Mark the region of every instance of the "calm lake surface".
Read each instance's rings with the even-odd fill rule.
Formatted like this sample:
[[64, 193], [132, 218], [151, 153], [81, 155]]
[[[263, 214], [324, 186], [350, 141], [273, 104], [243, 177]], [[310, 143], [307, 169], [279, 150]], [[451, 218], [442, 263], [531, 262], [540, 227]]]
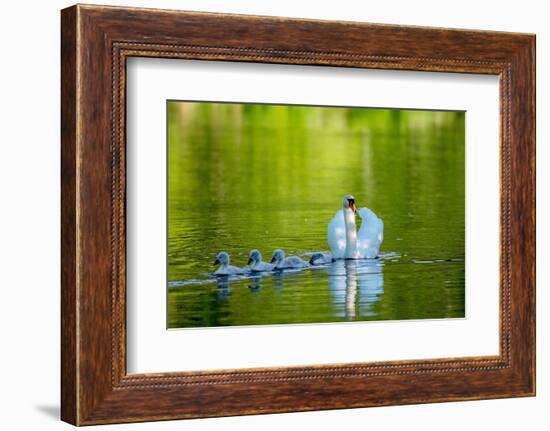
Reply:
[[[440, 318], [464, 318], [465, 308], [465, 166], [464, 113], [352, 108], [334, 108], [182, 102], [168, 103], [168, 328]], [[367, 206], [384, 221], [384, 239], [379, 260], [339, 261], [323, 267], [250, 277], [216, 278], [211, 275], [216, 254], [225, 250], [231, 255], [231, 265], [246, 266], [250, 249], [257, 248], [262, 252], [264, 261], [269, 261], [274, 249], [281, 248], [289, 255], [307, 256], [316, 251], [328, 251], [327, 226], [347, 193], [354, 194], [358, 207]]]

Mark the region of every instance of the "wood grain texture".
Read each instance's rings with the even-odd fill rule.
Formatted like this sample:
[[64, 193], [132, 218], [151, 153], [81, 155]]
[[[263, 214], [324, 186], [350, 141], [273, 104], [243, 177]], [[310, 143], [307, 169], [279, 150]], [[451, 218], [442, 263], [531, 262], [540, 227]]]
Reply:
[[76, 68], [77, 59], [76, 44], [77, 29], [76, 24], [76, 9], [72, 8], [62, 14], [61, 27], [61, 204], [61, 253], [62, 257], [61, 276], [61, 312], [62, 316], [61, 327], [61, 417], [68, 422], [76, 423], [78, 406], [77, 383], [78, 366], [77, 361], [77, 331], [76, 264], [76, 214], [77, 210], [76, 201]]
[[[533, 395], [535, 390], [535, 185], [534, 99], [535, 41], [534, 35], [306, 20], [78, 5], [62, 10], [62, 419], [76, 425], [214, 416], [312, 410]], [[501, 211], [500, 352], [498, 356], [300, 367], [126, 375], [125, 337], [126, 275], [125, 247], [126, 59], [132, 56], [350, 67], [493, 74], [500, 76], [501, 132]]]

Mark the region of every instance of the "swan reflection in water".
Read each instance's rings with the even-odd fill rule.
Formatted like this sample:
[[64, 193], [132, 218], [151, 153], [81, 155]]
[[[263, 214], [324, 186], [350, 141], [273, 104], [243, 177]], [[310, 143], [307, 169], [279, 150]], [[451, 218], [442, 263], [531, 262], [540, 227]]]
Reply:
[[314, 283], [321, 289], [323, 285], [328, 287], [328, 296], [332, 306], [334, 316], [349, 321], [353, 321], [361, 317], [368, 317], [376, 314], [373, 306], [384, 292], [383, 259], [336, 260], [329, 264], [315, 267], [311, 267], [306, 270], [290, 270], [270, 272], [245, 276], [221, 276], [216, 279], [218, 301], [224, 302], [230, 299], [231, 293], [234, 288], [233, 283], [237, 281], [244, 281], [250, 292], [260, 292], [267, 287], [272, 287], [279, 294], [284, 294], [285, 290], [292, 295], [296, 287], [304, 277], [316, 279]]
[[337, 260], [327, 267], [330, 296], [337, 309], [336, 315], [351, 321], [355, 320], [359, 316], [363, 317], [374, 315], [373, 305], [384, 292], [383, 263], [376, 259], [366, 259], [362, 260]]
[[261, 289], [262, 287], [262, 275], [255, 275], [250, 278], [249, 282], [248, 287], [250, 291], [257, 291]]

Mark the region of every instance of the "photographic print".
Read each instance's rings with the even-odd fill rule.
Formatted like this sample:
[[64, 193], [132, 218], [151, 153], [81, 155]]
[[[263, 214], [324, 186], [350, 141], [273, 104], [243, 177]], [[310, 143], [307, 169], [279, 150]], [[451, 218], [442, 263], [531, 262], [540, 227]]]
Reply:
[[211, 102], [171, 100], [167, 102], [168, 199], [167, 204], [167, 328], [187, 328], [322, 323], [387, 320], [465, 318], [465, 112], [453, 111]]

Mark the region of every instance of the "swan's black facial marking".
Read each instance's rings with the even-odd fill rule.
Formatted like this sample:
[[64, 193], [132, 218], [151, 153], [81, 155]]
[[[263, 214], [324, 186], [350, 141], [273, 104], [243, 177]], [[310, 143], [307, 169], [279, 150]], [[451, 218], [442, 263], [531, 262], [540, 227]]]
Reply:
[[357, 210], [355, 204], [355, 199], [353, 198], [348, 198], [348, 205], [350, 209], [351, 209], [355, 212], [357, 212]]
[[253, 263], [254, 260], [250, 257], [248, 261], [247, 265], [251, 265], [249, 264]]
[[213, 264], [214, 266], [217, 265], [221, 264], [220, 260], [218, 259], [220, 258], [216, 258], [216, 259]]

